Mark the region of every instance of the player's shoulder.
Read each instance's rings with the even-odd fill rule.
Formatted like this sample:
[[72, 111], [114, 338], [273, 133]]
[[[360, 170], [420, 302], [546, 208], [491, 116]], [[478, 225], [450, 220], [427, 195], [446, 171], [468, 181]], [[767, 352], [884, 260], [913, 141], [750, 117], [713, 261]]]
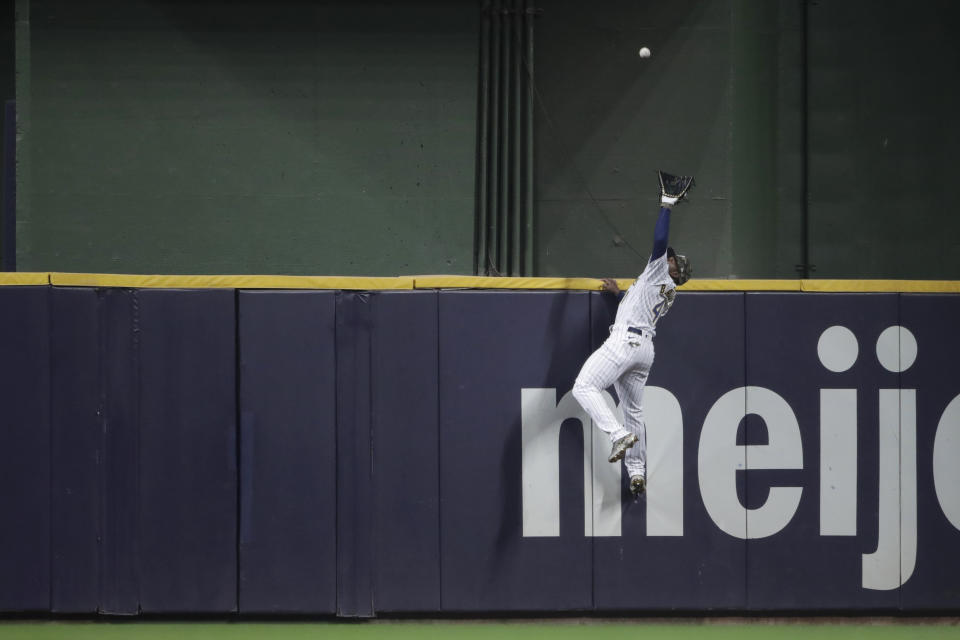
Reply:
[[640, 279], [649, 281], [651, 280], [658, 279], [664, 274], [669, 272], [669, 268], [667, 263], [666, 252], [663, 255], [657, 258], [651, 258], [640, 277]]
[[648, 264], [648, 268], [659, 268], [667, 266], [667, 253], [665, 252], [659, 256], [655, 258], [651, 257]]

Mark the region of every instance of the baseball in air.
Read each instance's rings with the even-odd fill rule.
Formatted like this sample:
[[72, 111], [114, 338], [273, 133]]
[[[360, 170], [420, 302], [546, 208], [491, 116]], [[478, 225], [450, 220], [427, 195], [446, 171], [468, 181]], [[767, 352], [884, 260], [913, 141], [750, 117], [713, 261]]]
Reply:
[[651, 50], [647, 47], [642, 47], [639, 51], [639, 56], [642, 58], [649, 58], [651, 55]]

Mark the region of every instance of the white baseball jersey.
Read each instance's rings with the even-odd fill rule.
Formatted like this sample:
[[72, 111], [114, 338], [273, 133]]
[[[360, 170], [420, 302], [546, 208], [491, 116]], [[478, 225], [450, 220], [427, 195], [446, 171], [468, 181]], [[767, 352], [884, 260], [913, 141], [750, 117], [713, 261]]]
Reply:
[[630, 326], [648, 330], [654, 336], [657, 320], [668, 312], [675, 298], [675, 284], [670, 276], [666, 252], [658, 258], [649, 262], [643, 272], [629, 289], [619, 305], [615, 322], [616, 326]]

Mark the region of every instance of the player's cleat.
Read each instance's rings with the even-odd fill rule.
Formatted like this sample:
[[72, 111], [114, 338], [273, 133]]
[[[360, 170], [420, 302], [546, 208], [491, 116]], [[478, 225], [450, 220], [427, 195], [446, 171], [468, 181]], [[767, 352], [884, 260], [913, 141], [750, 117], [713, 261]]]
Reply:
[[643, 475], [635, 475], [630, 477], [630, 491], [633, 496], [639, 496], [645, 494], [645, 479]]
[[615, 441], [613, 444], [610, 456], [608, 459], [610, 463], [614, 463], [622, 459], [625, 455], [626, 451], [638, 442], [638, 436], [631, 433]]

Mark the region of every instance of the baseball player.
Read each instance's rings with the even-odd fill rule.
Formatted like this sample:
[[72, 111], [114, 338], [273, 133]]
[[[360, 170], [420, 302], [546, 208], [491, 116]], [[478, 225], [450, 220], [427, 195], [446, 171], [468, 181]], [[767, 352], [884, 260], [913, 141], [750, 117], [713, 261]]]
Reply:
[[[574, 396], [591, 417], [594, 424], [609, 435], [613, 444], [609, 462], [615, 463], [624, 458], [629, 475], [631, 493], [637, 497], [646, 491], [646, 443], [642, 407], [642, 395], [654, 358], [653, 338], [658, 320], [668, 312], [675, 299], [675, 287], [689, 280], [690, 264], [686, 257], [675, 253], [668, 243], [671, 208], [679, 202], [693, 185], [693, 177], [676, 176], [659, 172], [661, 207], [655, 228], [652, 254], [644, 270], [620, 301], [614, 323], [606, 340], [584, 363], [573, 388]], [[612, 385], [616, 389], [625, 419], [625, 424], [620, 424], [604, 400], [601, 392]], [[605, 279], [604, 290], [619, 293], [615, 280]]]

